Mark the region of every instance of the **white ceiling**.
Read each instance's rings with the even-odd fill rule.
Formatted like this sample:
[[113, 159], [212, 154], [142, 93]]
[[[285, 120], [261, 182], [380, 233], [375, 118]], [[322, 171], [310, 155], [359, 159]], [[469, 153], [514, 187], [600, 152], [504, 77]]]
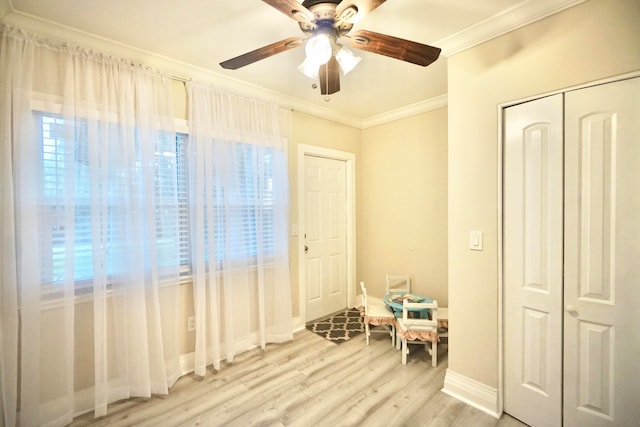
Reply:
[[221, 69], [219, 62], [286, 38], [303, 36], [297, 22], [260, 0], [191, 0], [179, 2], [172, 0], [0, 0], [8, 10], [19, 15], [29, 15], [76, 29], [244, 82], [309, 105], [314, 105], [357, 120], [365, 120], [444, 97], [447, 92], [447, 56], [517, 27], [575, 4], [576, 0], [388, 0], [358, 23], [354, 29], [366, 29], [443, 48], [439, 59], [427, 68], [367, 52], [355, 51], [363, 60], [348, 76], [341, 76], [341, 91], [333, 95], [327, 103], [317, 89], [312, 89], [312, 81], [296, 69], [305, 57], [302, 46], [235, 70]]

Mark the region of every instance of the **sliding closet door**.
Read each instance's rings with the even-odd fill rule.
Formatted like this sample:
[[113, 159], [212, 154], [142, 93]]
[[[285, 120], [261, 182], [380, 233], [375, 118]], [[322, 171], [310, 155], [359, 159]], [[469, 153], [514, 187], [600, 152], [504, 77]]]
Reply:
[[562, 384], [562, 264], [563, 186], [562, 95], [555, 95], [505, 109], [504, 166], [503, 264], [504, 268], [504, 333], [505, 375], [504, 411], [528, 424], [538, 426], [561, 426]]
[[565, 298], [564, 417], [566, 426], [637, 426], [640, 421], [640, 382], [638, 378], [640, 362], [640, 78], [613, 83], [566, 93], [565, 240]]

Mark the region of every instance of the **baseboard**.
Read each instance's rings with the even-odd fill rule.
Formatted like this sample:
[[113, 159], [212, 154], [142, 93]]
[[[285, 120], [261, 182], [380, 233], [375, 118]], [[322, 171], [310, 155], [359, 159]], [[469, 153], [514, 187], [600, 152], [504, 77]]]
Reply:
[[496, 418], [500, 418], [498, 399], [498, 394], [497, 390], [484, 384], [470, 378], [466, 377], [447, 368], [444, 384], [442, 391], [447, 394]]
[[300, 316], [296, 317], [294, 317], [292, 321], [293, 325], [293, 331], [294, 333], [299, 331], [305, 329], [306, 325], [305, 324]]
[[195, 358], [195, 352], [187, 353], [179, 356], [179, 361], [181, 376], [194, 372]]

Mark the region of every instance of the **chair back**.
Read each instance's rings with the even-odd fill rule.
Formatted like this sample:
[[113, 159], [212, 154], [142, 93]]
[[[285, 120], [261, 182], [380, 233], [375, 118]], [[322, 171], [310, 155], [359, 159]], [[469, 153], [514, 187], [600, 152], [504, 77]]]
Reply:
[[395, 293], [407, 293], [411, 292], [411, 279], [408, 275], [404, 275], [386, 274], [386, 294]]
[[[438, 305], [436, 299], [429, 303], [412, 303], [404, 299], [402, 318], [397, 321], [397, 333], [398, 337], [401, 341], [402, 352], [402, 364], [406, 365], [407, 361], [408, 345], [410, 343], [424, 342], [426, 347], [428, 341], [431, 345], [430, 353], [433, 367], [437, 367], [437, 351], [439, 338], [437, 333], [438, 325]], [[430, 311], [431, 318], [410, 318], [408, 315], [410, 310], [420, 312], [428, 310]]]
[[[407, 330], [437, 332], [438, 322], [438, 304], [436, 300], [434, 300], [430, 303], [418, 303], [410, 302], [404, 299], [403, 303], [402, 322], [407, 328]], [[416, 312], [417, 311], [422, 312], [429, 309], [430, 314], [430, 318], [411, 318], [408, 313], [412, 311]]]
[[[371, 306], [369, 306], [367, 291], [364, 285], [364, 282], [360, 282], [362, 305], [361, 313], [363, 316], [363, 322], [365, 327], [366, 343], [369, 346], [371, 332], [379, 332], [387, 334], [391, 337], [391, 344], [395, 346], [395, 327], [396, 319], [393, 313], [386, 304], [381, 301], [371, 300]], [[369, 325], [380, 326], [380, 328], [371, 329]]]
[[367, 293], [366, 289], [364, 285], [364, 282], [360, 281], [361, 293], [362, 305], [364, 308], [364, 314], [367, 315], [368, 315]]

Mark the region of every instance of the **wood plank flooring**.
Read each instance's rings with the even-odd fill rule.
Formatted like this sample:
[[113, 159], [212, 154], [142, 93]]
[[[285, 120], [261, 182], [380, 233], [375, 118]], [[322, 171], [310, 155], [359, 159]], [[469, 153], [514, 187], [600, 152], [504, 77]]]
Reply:
[[443, 426], [516, 427], [525, 425], [507, 415], [498, 420], [441, 392], [447, 365], [446, 345], [440, 345], [438, 367], [433, 369], [423, 346], [413, 346], [406, 366], [402, 366], [400, 352], [390, 345], [390, 338], [382, 334], [372, 334], [371, 345], [366, 347], [363, 333], [338, 346], [308, 331], [304, 330], [295, 334], [293, 342], [268, 345], [265, 350], [255, 349], [237, 356], [232, 363], [223, 363], [219, 372], [210, 370], [204, 378], [188, 375], [181, 378], [166, 396], [130, 399], [109, 405], [107, 416], [94, 420], [92, 412], [76, 418], [71, 426], [288, 426]]

